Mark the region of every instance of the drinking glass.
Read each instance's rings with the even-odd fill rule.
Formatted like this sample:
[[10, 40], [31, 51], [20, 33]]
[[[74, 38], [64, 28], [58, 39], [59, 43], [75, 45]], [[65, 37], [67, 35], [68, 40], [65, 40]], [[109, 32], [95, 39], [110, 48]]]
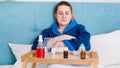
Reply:
[[46, 49], [48, 51], [46, 52], [51, 52], [53, 45], [53, 38], [44, 38], [43, 45]]

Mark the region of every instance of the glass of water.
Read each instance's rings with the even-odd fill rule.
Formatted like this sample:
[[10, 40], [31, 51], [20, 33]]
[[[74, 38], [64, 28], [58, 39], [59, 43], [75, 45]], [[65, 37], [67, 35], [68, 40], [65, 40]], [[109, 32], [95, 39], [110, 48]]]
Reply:
[[53, 45], [53, 38], [44, 38], [43, 45], [46, 49], [47, 52], [51, 52]]

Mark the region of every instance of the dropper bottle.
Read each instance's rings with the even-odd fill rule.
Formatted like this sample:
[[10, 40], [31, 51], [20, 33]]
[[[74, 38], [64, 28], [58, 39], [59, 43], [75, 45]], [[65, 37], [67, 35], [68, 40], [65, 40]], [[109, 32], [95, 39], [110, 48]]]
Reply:
[[45, 50], [43, 46], [43, 44], [42, 35], [39, 35], [38, 46], [37, 47], [36, 54], [37, 58], [44, 58], [45, 54]]
[[85, 46], [86, 45], [82, 44], [80, 46], [80, 58], [82, 59], [86, 59], [86, 55]]

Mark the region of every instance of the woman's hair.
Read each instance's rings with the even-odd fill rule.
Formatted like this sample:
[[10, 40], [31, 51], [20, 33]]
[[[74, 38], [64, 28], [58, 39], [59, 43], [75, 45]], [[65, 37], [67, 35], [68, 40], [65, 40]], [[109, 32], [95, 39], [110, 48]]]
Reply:
[[62, 1], [60, 2], [55, 6], [54, 10], [54, 14], [57, 13], [58, 7], [62, 5], [66, 5], [66, 6], [70, 7], [70, 8], [72, 15], [72, 20], [74, 20], [74, 17], [72, 8], [71, 4], [66, 1]]

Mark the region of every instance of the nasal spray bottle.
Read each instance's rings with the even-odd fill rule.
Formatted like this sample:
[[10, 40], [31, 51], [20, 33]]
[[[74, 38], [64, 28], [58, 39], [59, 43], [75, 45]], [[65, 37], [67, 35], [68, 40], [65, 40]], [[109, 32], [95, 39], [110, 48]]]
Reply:
[[39, 35], [38, 45], [36, 51], [36, 57], [39, 58], [44, 58], [45, 56], [45, 50], [43, 46], [43, 44], [42, 35]]
[[86, 59], [86, 55], [85, 46], [86, 45], [82, 44], [80, 46], [80, 58], [82, 59]]

